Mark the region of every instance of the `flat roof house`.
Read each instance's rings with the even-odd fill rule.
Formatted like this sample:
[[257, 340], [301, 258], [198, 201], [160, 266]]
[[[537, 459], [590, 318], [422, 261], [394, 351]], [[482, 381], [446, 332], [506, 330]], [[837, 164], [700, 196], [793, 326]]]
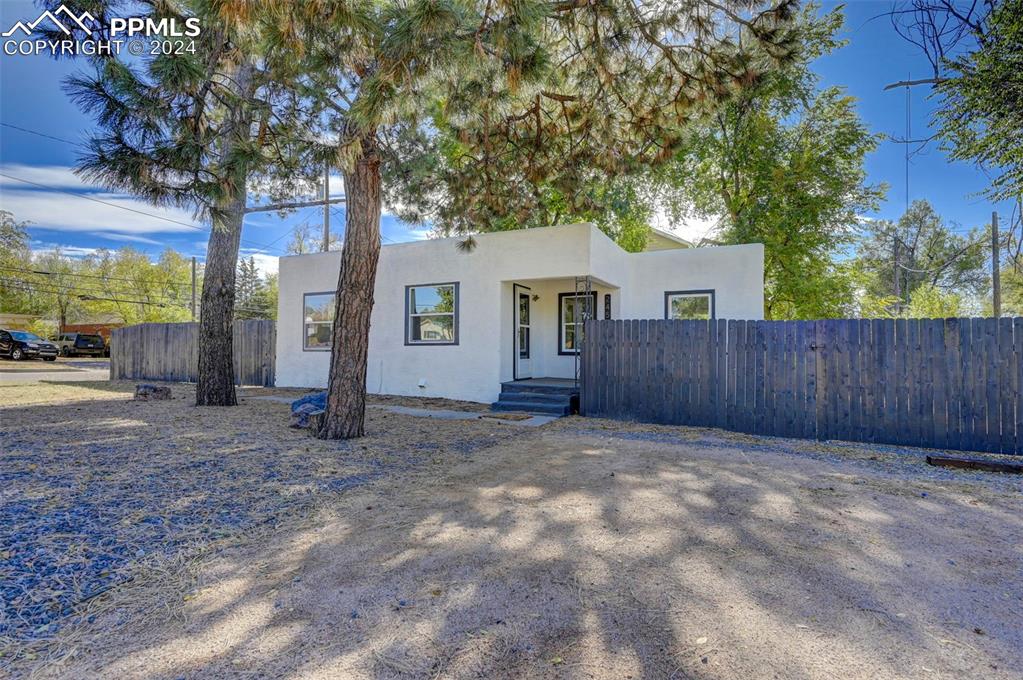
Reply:
[[[508, 381], [545, 378], [574, 379], [576, 369], [578, 320], [587, 317], [621, 319], [702, 318], [763, 319], [763, 247], [759, 244], [689, 249], [685, 242], [660, 232], [653, 241], [656, 249], [628, 254], [591, 223], [480, 234], [471, 253], [458, 250], [456, 237], [382, 246], [378, 269], [370, 335], [367, 386], [369, 393], [443, 397], [492, 403]], [[280, 258], [276, 361], [278, 386], [326, 387], [330, 357], [330, 334], [340, 262], [340, 251]]]

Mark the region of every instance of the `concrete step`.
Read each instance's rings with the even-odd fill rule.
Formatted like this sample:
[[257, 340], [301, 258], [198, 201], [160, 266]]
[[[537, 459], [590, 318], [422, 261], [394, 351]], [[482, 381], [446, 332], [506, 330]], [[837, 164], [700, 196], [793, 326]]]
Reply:
[[491, 410], [501, 412], [519, 412], [534, 413], [552, 415], [569, 415], [570, 406], [567, 404], [559, 404], [530, 402], [498, 401], [491, 404]]
[[567, 395], [579, 394], [579, 388], [572, 385], [556, 385], [532, 384], [525, 382], [514, 382], [512, 383], [502, 383], [502, 392], [524, 393], [523, 392], [548, 394]]
[[550, 394], [539, 392], [520, 392], [502, 391], [499, 396], [500, 401], [526, 402], [547, 403], [556, 403], [569, 404], [571, 400], [571, 394]]

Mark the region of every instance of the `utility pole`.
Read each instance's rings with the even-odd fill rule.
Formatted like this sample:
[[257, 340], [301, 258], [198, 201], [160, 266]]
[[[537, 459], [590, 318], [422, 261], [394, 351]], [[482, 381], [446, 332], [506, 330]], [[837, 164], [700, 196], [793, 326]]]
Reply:
[[196, 319], [196, 292], [197, 272], [196, 257], [192, 255], [191, 260], [191, 302], [190, 306], [191, 314], [191, 319], [194, 323]]
[[999, 235], [999, 222], [997, 212], [992, 212], [991, 232], [992, 264], [993, 314], [994, 318], [1000, 318], [1001, 314], [1000, 268]]
[[896, 311], [901, 312], [903, 300], [902, 301], [901, 283], [899, 254], [899, 237], [897, 233], [893, 236], [893, 255], [894, 267], [893, 265], [894, 278], [893, 282], [894, 288], [894, 294], [897, 299], [896, 303], [897, 307]]
[[322, 251], [326, 253], [329, 249], [330, 230], [329, 201], [330, 196], [329, 179], [330, 168], [329, 163], [325, 163], [324, 168], [323, 195], [323, 232]]

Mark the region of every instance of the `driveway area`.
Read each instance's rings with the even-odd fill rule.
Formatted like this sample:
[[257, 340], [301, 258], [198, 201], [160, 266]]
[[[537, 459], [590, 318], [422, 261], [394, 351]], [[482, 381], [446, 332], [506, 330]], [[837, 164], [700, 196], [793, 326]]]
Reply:
[[[130, 403], [126, 384], [106, 383], [37, 390], [12, 407], [21, 387], [0, 387], [0, 545], [5, 593], [0, 672], [47, 677], [520, 678], [1019, 678], [1023, 673], [1023, 486], [1019, 477], [929, 468], [920, 450], [746, 437], [715, 431], [568, 418], [534, 429], [483, 421], [439, 421], [370, 408], [368, 438], [350, 443], [324, 442], [286, 427], [287, 405], [248, 398], [237, 409], [196, 409], [181, 386], [171, 402]], [[53, 600], [59, 613], [26, 627], [22, 620]], [[97, 555], [112, 555], [106, 573], [93, 567]], [[281, 392], [246, 389], [247, 397]]]
[[68, 382], [83, 381], [100, 381], [109, 379], [109, 358], [69, 358], [59, 357], [54, 361], [33, 360], [17, 361], [0, 358], [0, 384], [11, 383], [34, 382], [49, 380]]

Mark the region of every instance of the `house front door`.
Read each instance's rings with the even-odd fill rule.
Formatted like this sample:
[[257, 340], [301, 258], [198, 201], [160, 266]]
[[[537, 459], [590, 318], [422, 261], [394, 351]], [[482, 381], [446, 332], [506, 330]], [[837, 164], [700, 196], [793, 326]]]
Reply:
[[532, 378], [531, 347], [531, 302], [530, 293], [516, 287], [515, 324], [515, 379]]

